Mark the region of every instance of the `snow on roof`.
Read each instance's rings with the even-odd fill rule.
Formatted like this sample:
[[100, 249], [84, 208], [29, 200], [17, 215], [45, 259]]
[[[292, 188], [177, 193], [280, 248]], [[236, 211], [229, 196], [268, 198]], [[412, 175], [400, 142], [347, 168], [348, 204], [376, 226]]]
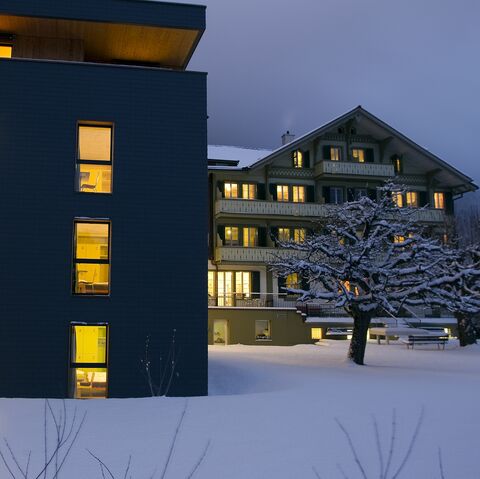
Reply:
[[[209, 166], [211, 168], [216, 168], [241, 169], [249, 166], [272, 153], [273, 150], [248, 148], [235, 146], [217, 145], [208, 145], [208, 158], [209, 162], [219, 161], [219, 164]], [[225, 164], [220, 164], [224, 160]]]

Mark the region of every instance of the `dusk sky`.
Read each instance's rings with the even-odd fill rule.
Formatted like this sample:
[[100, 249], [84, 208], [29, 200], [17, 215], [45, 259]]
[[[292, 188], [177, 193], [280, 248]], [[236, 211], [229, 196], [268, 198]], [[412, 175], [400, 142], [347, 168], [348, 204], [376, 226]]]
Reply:
[[281, 134], [288, 129], [299, 136], [360, 104], [371, 112], [467, 174], [480, 184], [479, 144], [480, 132], [480, 4], [478, 0], [243, 0], [204, 0], [207, 7], [207, 30], [188, 69], [209, 71], [209, 143], [272, 148], [279, 146]]

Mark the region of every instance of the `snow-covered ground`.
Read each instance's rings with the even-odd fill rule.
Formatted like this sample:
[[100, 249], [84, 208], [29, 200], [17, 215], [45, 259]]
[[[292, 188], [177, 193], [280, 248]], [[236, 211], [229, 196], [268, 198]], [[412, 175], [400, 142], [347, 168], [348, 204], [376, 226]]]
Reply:
[[[379, 464], [372, 421], [374, 416], [378, 422], [385, 455], [390, 438], [392, 414], [396, 410], [397, 428], [393, 473], [407, 447], [421, 410], [424, 406], [423, 423], [411, 457], [400, 478], [439, 478], [438, 449], [442, 450], [445, 477], [452, 479], [471, 479], [480, 477], [478, 450], [479, 427], [478, 408], [480, 397], [480, 346], [459, 349], [454, 343], [441, 352], [429, 346], [418, 350], [408, 350], [400, 344], [368, 345], [365, 367], [355, 366], [344, 360], [349, 343], [342, 341], [324, 341], [320, 346], [270, 347], [232, 346], [210, 348], [210, 397], [189, 399], [177, 398], [67, 402], [70, 411], [75, 406], [88, 412], [86, 423], [60, 477], [67, 479], [93, 479], [102, 477], [98, 468], [87, 452], [87, 448], [100, 457], [120, 479], [130, 454], [132, 458], [131, 474], [134, 479], [149, 478], [156, 469], [155, 477], [160, 478], [175, 429], [186, 403], [187, 409], [165, 478], [187, 478], [210, 439], [210, 445], [206, 457], [196, 472], [195, 478], [316, 478], [312, 465], [323, 479], [342, 478], [338, 463], [350, 479], [361, 477], [350, 454], [346, 440], [334, 418], [339, 419], [349, 431], [370, 479], [379, 477]], [[29, 449], [34, 450], [32, 464], [42, 459], [43, 402], [36, 400], [5, 400], [0, 400], [0, 434], [8, 438], [13, 448], [26, 458]], [[0, 479], [11, 477], [0, 466]]]

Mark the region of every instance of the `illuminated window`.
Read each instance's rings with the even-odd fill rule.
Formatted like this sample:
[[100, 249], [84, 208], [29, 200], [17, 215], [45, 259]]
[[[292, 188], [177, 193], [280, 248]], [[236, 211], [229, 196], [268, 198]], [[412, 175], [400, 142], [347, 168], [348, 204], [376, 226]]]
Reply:
[[209, 298], [213, 298], [215, 295], [215, 271], [208, 271], [208, 294]]
[[352, 152], [352, 156], [354, 160], [360, 163], [364, 163], [365, 161], [365, 150], [363, 149], [353, 149]]
[[306, 189], [305, 186], [293, 186], [292, 188], [293, 198], [293, 202], [295, 202], [304, 203], [306, 195], [305, 194]]
[[235, 292], [237, 299], [242, 298], [246, 298], [250, 297], [252, 292], [251, 289], [251, 272], [235, 272]]
[[110, 289], [110, 222], [98, 221], [90, 221], [76, 220], [74, 224], [73, 293], [81, 295], [109, 295]]
[[395, 155], [392, 159], [393, 164], [395, 173], [398, 174], [402, 173], [402, 161], [400, 157], [396, 156]]
[[112, 126], [103, 126], [85, 125], [79, 124], [78, 129], [77, 173], [76, 186], [77, 191], [84, 193], [112, 193]]
[[392, 195], [392, 199], [394, 203], [397, 207], [402, 208], [404, 207], [404, 202], [403, 193], [399, 192], [393, 192]]
[[70, 370], [71, 374], [70, 385], [70, 394], [72, 398], [79, 399], [107, 398], [108, 372], [108, 327], [105, 325], [71, 325], [71, 332], [70, 355]]
[[252, 200], [256, 199], [256, 185], [254, 184], [243, 184], [242, 187], [242, 198], [245, 199]]
[[289, 189], [288, 185], [277, 185], [277, 201], [289, 202]]
[[406, 192], [406, 205], [409, 207], [417, 207], [418, 205], [418, 193], [414, 191], [408, 191], [410, 192]]
[[442, 192], [435, 192], [434, 195], [434, 207], [438, 209], [445, 209], [445, 194]]
[[234, 246], [238, 246], [239, 244], [239, 227], [227, 226], [225, 228], [225, 245]]
[[342, 283], [345, 289], [351, 293], [353, 292], [357, 297], [359, 295], [359, 291], [358, 286], [356, 286], [352, 285], [350, 281], [346, 280], [347, 281], [343, 281]]
[[12, 45], [0, 45], [0, 58], [11, 58], [13, 49]]
[[301, 150], [297, 150], [293, 152], [293, 162], [294, 168], [303, 168], [304, 166], [303, 153]]
[[298, 273], [291, 273], [286, 277], [285, 282], [286, 288], [293, 289], [300, 289], [300, 284], [299, 277]]
[[330, 159], [333, 161], [341, 161], [341, 148], [339, 147], [330, 147]]
[[269, 320], [256, 320], [255, 323], [255, 339], [258, 341], [271, 341], [271, 321]]
[[234, 292], [234, 272], [218, 272], [217, 275], [218, 301], [218, 306], [233, 306], [233, 302], [234, 298], [233, 296]]
[[290, 241], [290, 228], [286, 228], [280, 227], [282, 228], [278, 228], [278, 241], [282, 242], [286, 242]]
[[305, 228], [295, 228], [294, 231], [293, 239], [295, 243], [303, 243], [305, 240], [306, 235], [306, 231]]
[[311, 328], [311, 338], [314, 340], [319, 340], [323, 339], [323, 332], [322, 328]]
[[258, 245], [258, 228], [254, 227], [244, 227], [243, 230], [243, 246], [246, 247], [254, 247]]
[[238, 185], [238, 183], [225, 182], [224, 185], [224, 192], [225, 198], [232, 199], [237, 199], [238, 197], [239, 190]]
[[394, 238], [394, 243], [398, 243], [396, 244], [403, 243], [405, 240], [405, 236], [399, 235], [395, 235]]

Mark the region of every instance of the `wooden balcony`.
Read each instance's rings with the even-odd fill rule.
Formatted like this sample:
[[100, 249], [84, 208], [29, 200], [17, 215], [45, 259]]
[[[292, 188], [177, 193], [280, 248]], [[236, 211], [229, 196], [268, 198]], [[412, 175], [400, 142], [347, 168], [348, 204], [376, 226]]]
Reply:
[[282, 258], [290, 257], [293, 255], [301, 255], [301, 253], [290, 250], [284, 250], [279, 248], [259, 247], [237, 247], [221, 246], [216, 248], [215, 255], [215, 262], [240, 263], [258, 263], [265, 264], [273, 261], [277, 258]]
[[330, 205], [314, 203], [299, 203], [271, 201], [247, 200], [236, 200], [222, 199], [216, 201], [215, 208], [215, 214], [259, 216], [268, 217], [276, 216], [287, 217], [308, 217], [312, 218], [325, 217], [334, 205]]
[[395, 176], [394, 166], [389, 164], [367, 163], [346, 162], [336, 161], [326, 161], [326, 160], [316, 164], [315, 171], [317, 176], [324, 175], [337, 175], [356, 176], [382, 178], [389, 178]]

